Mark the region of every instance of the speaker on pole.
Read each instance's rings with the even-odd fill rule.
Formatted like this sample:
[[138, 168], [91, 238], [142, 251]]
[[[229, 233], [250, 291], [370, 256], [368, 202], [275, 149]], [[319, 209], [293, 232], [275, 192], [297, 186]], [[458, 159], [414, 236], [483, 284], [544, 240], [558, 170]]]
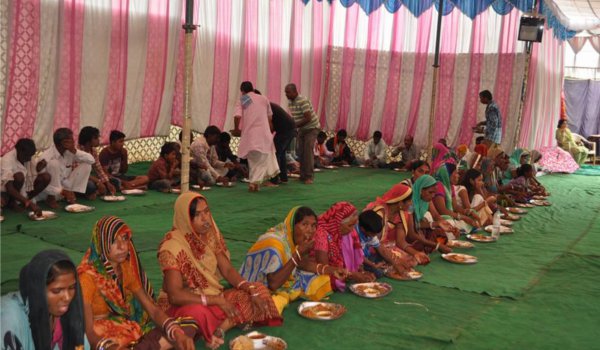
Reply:
[[535, 17], [523, 16], [520, 20], [520, 25], [519, 29], [518, 40], [522, 41], [533, 42], [541, 42], [542, 40], [545, 18]]

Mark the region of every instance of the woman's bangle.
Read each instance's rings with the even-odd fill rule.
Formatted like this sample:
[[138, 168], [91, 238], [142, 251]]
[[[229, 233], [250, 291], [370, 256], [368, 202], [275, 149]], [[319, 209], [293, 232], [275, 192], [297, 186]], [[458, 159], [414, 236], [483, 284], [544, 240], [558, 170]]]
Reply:
[[98, 350], [105, 350], [110, 346], [114, 344], [114, 343], [111, 339], [107, 338], [102, 338], [97, 344], [95, 349]]
[[322, 274], [319, 272], [319, 266], [323, 265], [321, 264], [317, 264], [316, 269], [317, 276], [318, 275]]
[[258, 297], [261, 295], [258, 293], [255, 293], [251, 294], [251, 297]]
[[241, 289], [241, 287], [245, 284], [249, 282], [247, 280], [243, 280], [241, 281], [237, 284], [236, 289]]
[[207, 296], [205, 294], [201, 294], [201, 302], [203, 306], [207, 306], [208, 304]]
[[430, 229], [432, 229], [433, 231], [434, 227], [433, 228], [434, 221], [431, 221], [429, 224]]
[[167, 329], [168, 329], [172, 322], [176, 322], [176, 319], [172, 317], [166, 318], [163, 322], [161, 327], [165, 332], [165, 334]]
[[299, 263], [302, 259], [302, 257], [299, 252], [297, 247], [295, 248], [295, 252], [297, 255]]
[[213, 333], [213, 335], [219, 338], [224, 339], [225, 333], [225, 332], [222, 328], [218, 327], [217, 328]]
[[291, 257], [291, 260], [296, 267], [298, 266], [298, 262], [296, 262], [296, 259], [295, 261], [293, 254]]
[[439, 248], [440, 244], [439, 241], [436, 245], [435, 249], [433, 250], [437, 251]]

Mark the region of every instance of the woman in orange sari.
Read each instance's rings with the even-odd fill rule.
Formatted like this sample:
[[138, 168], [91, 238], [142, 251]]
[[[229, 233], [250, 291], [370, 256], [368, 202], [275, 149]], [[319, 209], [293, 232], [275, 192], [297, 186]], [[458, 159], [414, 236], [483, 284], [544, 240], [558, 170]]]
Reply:
[[[169, 315], [178, 317], [187, 314], [196, 320], [208, 345], [217, 348], [223, 341], [225, 331], [239, 324], [277, 326], [282, 324], [282, 319], [267, 288], [260, 282], [251, 283], [242, 278], [230, 262], [229, 253], [222, 236], [211, 214], [206, 198], [196, 193], [188, 192], [179, 196], [174, 205], [173, 229], [167, 233], [159, 247], [158, 256], [159, 262], [164, 275], [163, 289], [159, 297], [159, 303], [165, 307]], [[220, 282], [223, 277], [235, 288], [225, 289]]]
[[[84, 256], [77, 270], [79, 275], [84, 302], [85, 328], [86, 336], [94, 349], [120, 349], [124, 348], [145, 349], [168, 349], [172, 348], [192, 350], [195, 342], [185, 334], [192, 336], [196, 334], [197, 327], [191, 319], [170, 319], [154, 302], [152, 288], [140, 263], [131, 238], [132, 232], [122, 219], [112, 216], [104, 216], [94, 226], [91, 245]], [[153, 327], [151, 320], [157, 325], [161, 325], [162, 329]]]

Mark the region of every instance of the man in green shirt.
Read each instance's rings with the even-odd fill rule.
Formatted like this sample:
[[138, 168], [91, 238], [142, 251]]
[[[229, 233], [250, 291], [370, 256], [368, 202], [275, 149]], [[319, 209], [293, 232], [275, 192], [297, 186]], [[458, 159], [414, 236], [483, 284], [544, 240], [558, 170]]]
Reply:
[[305, 97], [298, 94], [297, 88], [295, 84], [291, 83], [285, 86], [285, 94], [289, 101], [288, 107], [298, 130], [298, 135], [297, 137], [301, 171], [300, 180], [307, 184], [312, 184], [314, 176], [314, 161], [313, 150], [316, 139], [320, 129], [320, 124], [317, 116], [313, 109], [311, 102]]

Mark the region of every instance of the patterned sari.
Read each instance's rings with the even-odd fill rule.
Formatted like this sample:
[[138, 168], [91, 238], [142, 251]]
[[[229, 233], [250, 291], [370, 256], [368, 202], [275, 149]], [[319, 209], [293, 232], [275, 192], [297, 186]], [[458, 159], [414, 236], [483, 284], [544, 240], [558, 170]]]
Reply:
[[[250, 282], [258, 282], [268, 285], [267, 275], [281, 269], [291, 258], [296, 246], [293, 238], [294, 218], [298, 207], [294, 207], [288, 214], [283, 222], [272, 228], [258, 238], [257, 242], [250, 248], [239, 273]], [[298, 269], [294, 269], [287, 282], [274, 293], [273, 298], [280, 314], [288, 303], [299, 297], [315, 301], [321, 300], [332, 292], [330, 284], [329, 276], [316, 274]]]
[[131, 231], [124, 221], [114, 216], [104, 216], [94, 226], [90, 248], [86, 252], [78, 268], [85, 303], [90, 304], [95, 311], [94, 330], [100, 337], [108, 337], [124, 346], [137, 342], [140, 337], [152, 329], [151, 320], [133, 294], [141, 287], [153, 299], [153, 291], [149, 281], [140, 263], [132, 239], [129, 240], [128, 259], [120, 265], [123, 274], [121, 279], [107, 258], [111, 245], [119, 235], [125, 235], [131, 239]]
[[[179, 196], [174, 205], [173, 229], [166, 234], [159, 247], [158, 258], [162, 271], [175, 270], [181, 272], [185, 287], [195, 294], [211, 296], [221, 295], [237, 309], [239, 316], [233, 321], [237, 324], [249, 324], [275, 326], [282, 324], [282, 320], [270, 295], [269, 290], [260, 283], [253, 283], [260, 297], [269, 303], [269, 315], [276, 315], [269, 318], [264, 312], [253, 310], [250, 294], [234, 288], [225, 290], [219, 281], [223, 278], [218, 268], [217, 255], [222, 253], [229, 259], [229, 253], [222, 236], [215, 222], [211, 217], [211, 229], [207, 234], [203, 235], [196, 233], [193, 227], [189, 212], [192, 201], [198, 199], [206, 201], [205, 197], [196, 193], [188, 192]], [[171, 316], [180, 316], [189, 315], [197, 321], [205, 340], [210, 341], [213, 333], [226, 318], [225, 314], [217, 305], [205, 306], [199, 304], [177, 305], [170, 305], [166, 291], [162, 290], [159, 297], [159, 303], [167, 312]]]

